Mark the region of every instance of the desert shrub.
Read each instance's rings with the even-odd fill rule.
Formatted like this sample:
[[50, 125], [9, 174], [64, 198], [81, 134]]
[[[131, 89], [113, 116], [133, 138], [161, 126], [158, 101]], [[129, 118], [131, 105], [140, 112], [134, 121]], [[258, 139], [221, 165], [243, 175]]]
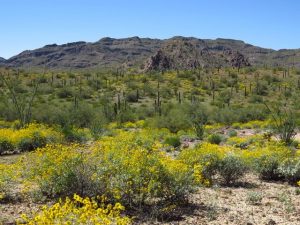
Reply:
[[67, 122], [71, 125], [82, 128], [88, 128], [95, 120], [96, 119], [100, 118], [99, 117], [97, 114], [95, 109], [91, 106], [85, 103], [84, 103], [79, 106], [79, 107], [75, 109], [73, 108], [69, 108], [69, 113], [67, 116], [69, 117]]
[[223, 147], [208, 143], [204, 143], [199, 146], [198, 146], [193, 149], [184, 149], [179, 155], [179, 159], [181, 160], [192, 168], [193, 170], [201, 175], [201, 178], [199, 182], [205, 184], [205, 185], [210, 184], [213, 182], [214, 177], [218, 171], [219, 165], [220, 160], [224, 157], [226, 152], [230, 150], [229, 148], [225, 147]]
[[138, 100], [138, 95], [136, 91], [135, 92], [133, 91], [129, 93], [128, 93], [126, 97], [126, 100], [129, 102], [138, 102], [139, 98]]
[[208, 119], [208, 112], [203, 109], [205, 108], [200, 106], [202, 105], [197, 104], [196, 105], [192, 105], [190, 108], [190, 112], [189, 112], [191, 119], [191, 123], [193, 128], [195, 132], [197, 137], [201, 140], [204, 138], [205, 128], [206, 123], [207, 125]]
[[278, 172], [283, 175], [286, 180], [290, 183], [292, 184], [296, 184], [296, 182], [300, 180], [300, 159], [298, 158], [294, 158], [290, 159], [287, 159], [282, 162], [278, 168]]
[[189, 129], [191, 125], [190, 122], [190, 118], [186, 112], [185, 108], [181, 106], [175, 107], [172, 105], [169, 106], [165, 107], [167, 111], [162, 113], [164, 114], [163, 115], [155, 118], [153, 125], [158, 128], [168, 128], [171, 132], [175, 133], [179, 131], [180, 130], [184, 130]]
[[14, 146], [13, 143], [12, 143], [8, 140], [6, 138], [0, 137], [0, 155], [5, 152], [10, 152], [14, 150]]
[[61, 131], [62, 131], [62, 135], [63, 134], [66, 141], [71, 142], [83, 143], [90, 139], [91, 139], [91, 134], [88, 129], [84, 129], [78, 128], [71, 126], [67, 125], [63, 127]]
[[92, 225], [101, 224], [114, 225], [112, 224], [126, 225], [131, 223], [131, 218], [121, 215], [121, 211], [125, 209], [119, 202], [113, 205], [109, 204], [107, 205], [101, 201], [99, 204], [99, 199], [83, 198], [75, 194], [72, 199], [68, 198], [55, 204], [52, 206], [44, 206], [41, 212], [37, 212], [31, 215], [23, 215], [22, 218], [23, 219], [22, 223], [30, 224], [67, 224], [71, 223], [76, 224], [90, 224]]
[[[36, 148], [45, 146], [48, 143], [55, 143], [61, 141], [61, 134], [53, 128], [51, 128], [41, 124], [37, 124], [33, 123], [28, 125], [27, 127], [21, 129], [5, 128], [0, 129], [0, 140], [5, 140], [8, 142], [4, 142], [2, 148], [6, 148], [6, 151], [10, 151], [18, 149], [22, 151], [30, 151], [36, 149]], [[18, 122], [13, 123], [17, 126]], [[6, 143], [9, 142], [10, 144]]]
[[212, 120], [218, 123], [227, 124], [232, 124], [232, 123], [237, 121], [236, 118], [236, 114], [232, 109], [226, 108], [221, 108], [218, 110], [214, 111], [212, 115], [210, 116]]
[[16, 176], [17, 169], [15, 165], [7, 164], [0, 164], [0, 203], [9, 199], [16, 184], [16, 179], [18, 179], [17, 174]]
[[263, 101], [263, 97], [255, 94], [251, 95], [249, 99], [249, 103], [262, 103]]
[[234, 153], [229, 153], [221, 160], [220, 161], [218, 167], [218, 172], [221, 177], [226, 185], [233, 184], [239, 179], [244, 176], [245, 172], [247, 171], [247, 167], [244, 161], [238, 156], [233, 154]]
[[245, 108], [238, 107], [234, 108], [223, 108], [213, 111], [213, 112], [210, 116], [213, 121], [220, 123], [227, 124], [231, 124], [235, 122], [241, 122], [243, 123], [254, 120], [262, 120], [266, 119], [267, 115], [267, 111], [266, 110], [262, 105], [256, 104], [252, 104]]
[[221, 143], [222, 141], [222, 136], [218, 134], [212, 134], [208, 136], [208, 142], [212, 144], [217, 144], [217, 145]]
[[57, 93], [57, 96], [60, 98], [68, 98], [73, 96], [73, 93], [71, 89], [65, 88], [60, 89]]
[[83, 88], [81, 92], [81, 93], [80, 97], [84, 99], [88, 99], [92, 98], [93, 91], [91, 89], [87, 88]]
[[[29, 180], [37, 183], [40, 190], [47, 196], [69, 196], [75, 193], [80, 193], [84, 196], [89, 196], [104, 195], [112, 202], [120, 202], [129, 207], [143, 207], [147, 205], [159, 204], [165, 202], [170, 202], [180, 201], [186, 198], [188, 194], [193, 190], [194, 184], [192, 174], [192, 170], [185, 164], [179, 160], [174, 159], [168, 156], [164, 153], [158, 150], [161, 145], [154, 140], [159, 139], [165, 134], [160, 132], [154, 135], [149, 137], [149, 131], [140, 133], [131, 131], [121, 131], [110, 137], [104, 137], [91, 148], [85, 149], [78, 145], [62, 146], [63, 145], [49, 146], [27, 156], [30, 163], [24, 174]], [[36, 158], [36, 153], [40, 156]]]
[[274, 154], [272, 155], [266, 154], [268, 155], [262, 155], [254, 160], [254, 164], [253, 165], [255, 170], [259, 175], [261, 179], [266, 180], [278, 180], [282, 178], [282, 175], [278, 170], [281, 160], [281, 159], [278, 155]]
[[195, 122], [193, 125], [193, 127], [195, 131], [197, 137], [201, 140], [202, 140], [204, 136], [205, 128], [204, 124]]
[[237, 135], [237, 131], [235, 130], [231, 130], [228, 132], [228, 136], [231, 137], [236, 137]]
[[247, 149], [250, 145], [256, 143], [254, 144], [259, 144], [261, 141], [260, 137], [257, 136], [241, 137], [234, 136], [227, 139], [227, 143], [234, 146], [235, 147], [243, 149]]
[[121, 126], [122, 123], [128, 122], [132, 122], [136, 121], [137, 117], [136, 119], [136, 114], [134, 112], [131, 108], [127, 108], [127, 110], [124, 110], [118, 113], [116, 117], [116, 119], [120, 126]]
[[180, 138], [179, 137], [169, 136], [171, 137], [167, 137], [164, 142], [166, 144], [174, 147], [175, 148], [179, 147], [181, 143], [180, 140]]
[[20, 151], [31, 151], [38, 148], [43, 147], [47, 144], [47, 140], [46, 137], [42, 136], [39, 132], [35, 132], [31, 135], [33, 136], [21, 138], [17, 146]]
[[259, 192], [249, 192], [247, 195], [247, 199], [246, 199], [249, 204], [254, 205], [260, 205], [263, 198], [262, 194]]
[[296, 126], [295, 112], [290, 109], [291, 108], [276, 106], [278, 108], [272, 109], [266, 104], [266, 108], [268, 109], [270, 114], [272, 118], [272, 124], [273, 132], [278, 135], [280, 140], [287, 145], [290, 145], [294, 140], [294, 138], [296, 134], [296, 130], [297, 124]]

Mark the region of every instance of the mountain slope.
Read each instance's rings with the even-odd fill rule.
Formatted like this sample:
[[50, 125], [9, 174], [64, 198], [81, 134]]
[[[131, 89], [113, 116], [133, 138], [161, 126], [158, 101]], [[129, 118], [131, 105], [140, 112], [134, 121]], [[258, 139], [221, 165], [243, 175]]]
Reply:
[[216, 67], [231, 66], [240, 67], [252, 65], [257, 66], [269, 65], [270, 66], [293, 66], [300, 67], [300, 50], [281, 50], [277, 51], [258, 47], [248, 44], [242, 41], [229, 39], [218, 39], [214, 40], [206, 39], [199, 39], [191, 37], [179, 37], [179, 36], [164, 40], [134, 37], [119, 39], [105, 38], [93, 43], [81, 42], [77, 42], [60, 45], [47, 45], [41, 48], [35, 50], [25, 51], [5, 61], [5, 65], [13, 67], [36, 68], [46, 67], [52, 69], [66, 69], [70, 68], [79, 69], [89, 68], [132, 67], [136, 67], [145, 70], [180, 69], [190, 69], [200, 67]]
[[6, 61], [4, 58], [0, 57], [0, 63], [2, 63]]
[[250, 66], [248, 59], [242, 54], [234, 48], [224, 46], [223, 44], [220, 48], [215, 48], [211, 47], [207, 41], [194, 38], [174, 37], [164, 42], [161, 47], [159, 51], [155, 55], [150, 58], [146, 66], [146, 70], [178, 69], [194, 69], [198, 67], [215, 67], [232, 66], [237, 67]]
[[25, 51], [18, 55], [7, 60], [7, 62], [10, 66], [17, 67], [43, 67], [45, 66], [49, 68], [77, 68], [106, 67], [120, 66], [124, 64], [126, 66], [132, 66], [142, 62], [157, 51], [160, 45], [160, 41], [153, 39], [141, 39], [137, 37], [132, 38], [118, 39], [104, 38], [94, 43], [78, 42], [61, 45], [47, 45], [42, 48], [30, 51]]

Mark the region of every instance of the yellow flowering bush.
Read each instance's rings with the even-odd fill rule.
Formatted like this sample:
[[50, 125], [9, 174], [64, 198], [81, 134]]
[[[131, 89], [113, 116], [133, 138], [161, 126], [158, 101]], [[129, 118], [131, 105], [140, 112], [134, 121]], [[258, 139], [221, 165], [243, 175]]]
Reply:
[[227, 144], [232, 145], [235, 147], [237, 147], [243, 149], [250, 148], [248, 147], [255, 145], [253, 146], [258, 147], [263, 144], [264, 144], [265, 140], [262, 135], [250, 135], [252, 136], [238, 137], [240, 136], [229, 137], [227, 140]]
[[272, 122], [269, 120], [262, 121], [260, 120], [252, 120], [254, 121], [250, 121], [246, 123], [234, 123], [233, 122], [232, 127], [236, 128], [245, 129], [249, 129], [262, 128], [266, 128], [270, 126]]
[[241, 157], [243, 157], [250, 167], [259, 174], [260, 178], [267, 180], [277, 180], [282, 178], [282, 174], [280, 173], [278, 169], [281, 163], [286, 159], [292, 156], [292, 150], [287, 147], [279, 143], [274, 142], [270, 142], [265, 144], [265, 146], [257, 147], [250, 150], [245, 151], [245, 150], [240, 152]]
[[197, 146], [193, 149], [185, 149], [180, 153], [179, 158], [193, 169], [197, 181], [206, 185], [211, 184], [213, 177], [217, 172], [220, 160], [223, 159], [227, 152], [231, 152], [232, 148], [225, 146], [220, 146], [204, 142], [201, 145]]
[[141, 206], [145, 204], [152, 204], [156, 201], [165, 201], [185, 198], [193, 189], [192, 171], [181, 161], [168, 156], [165, 152], [160, 150], [163, 146], [160, 141], [166, 131], [162, 130], [156, 133], [153, 130], [153, 135], [149, 135], [149, 131], [124, 131], [118, 130], [114, 136], [110, 137], [104, 137], [90, 147], [82, 146], [74, 144], [66, 146], [62, 145], [49, 145], [29, 154], [23, 161], [24, 165], [24, 175], [27, 180], [37, 184], [42, 193], [52, 197], [61, 196], [69, 196], [75, 193], [85, 196], [105, 195], [113, 202], [119, 201], [125, 205], [130, 206]]
[[125, 209], [120, 203], [116, 203], [115, 205], [100, 203], [94, 199], [88, 198], [89, 197], [83, 198], [76, 194], [75, 193], [73, 199], [66, 198], [64, 202], [60, 200], [59, 202], [49, 207], [45, 205], [42, 209], [42, 211], [30, 216], [26, 215], [22, 215], [23, 221], [19, 221], [19, 224], [23, 224], [24, 222], [29, 225], [49, 225], [72, 224], [79, 224], [102, 225], [126, 225], [131, 223], [131, 218], [121, 215], [121, 211]]
[[21, 151], [32, 150], [44, 146], [48, 143], [52, 143], [61, 141], [62, 137], [60, 133], [51, 128], [44, 125], [38, 124], [33, 123], [24, 128], [17, 130], [10, 128], [0, 128], [0, 154], [5, 152], [9, 152], [17, 149]]
[[18, 173], [19, 167], [18, 169], [18, 164], [0, 164], [0, 202], [6, 198], [10, 195], [15, 184], [16, 184], [20, 174]]

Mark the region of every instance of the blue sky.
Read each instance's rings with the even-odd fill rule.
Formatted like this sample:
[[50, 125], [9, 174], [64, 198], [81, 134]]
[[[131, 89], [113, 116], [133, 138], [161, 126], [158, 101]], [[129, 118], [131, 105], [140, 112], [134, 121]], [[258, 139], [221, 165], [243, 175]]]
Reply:
[[135, 36], [157, 38], [169, 38], [176, 35], [187, 36], [194, 36], [200, 38], [229, 38], [243, 40], [252, 44], [264, 47], [277, 49], [284, 48], [300, 48], [300, 0], [294, 0], [122, 0], [21, 0], [0, 0], [0, 19], [1, 23], [0, 44], [0, 56], [8, 58], [27, 49], [34, 49], [49, 44], [55, 43], [59, 44], [76, 41], [86, 41], [93, 42], [107, 36], [117, 38]]

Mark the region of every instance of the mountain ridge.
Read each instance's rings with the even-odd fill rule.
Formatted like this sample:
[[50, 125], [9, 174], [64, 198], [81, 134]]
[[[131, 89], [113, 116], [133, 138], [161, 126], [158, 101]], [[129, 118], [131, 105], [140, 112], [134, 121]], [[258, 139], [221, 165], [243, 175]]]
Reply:
[[283, 49], [277, 50], [259, 47], [243, 42], [245, 41], [225, 38], [209, 39], [201, 39], [193, 37], [187, 37], [177, 36], [167, 39], [142, 38], [135, 36], [127, 38], [115, 38], [105, 37], [95, 42], [87, 42], [81, 41], [68, 43], [60, 45], [54, 44], [49, 44], [37, 49], [31, 50], [26, 50], [6, 60], [0, 58], [0, 63], [5, 66], [20, 68], [39, 68], [46, 67], [52, 69], [67, 69], [71, 68], [75, 69], [98, 68], [130, 68], [134, 67], [143, 70], [185, 69], [193, 69], [199, 67], [226, 67], [231, 66], [235, 67], [254, 66], [291, 66], [300, 67], [300, 49]]

